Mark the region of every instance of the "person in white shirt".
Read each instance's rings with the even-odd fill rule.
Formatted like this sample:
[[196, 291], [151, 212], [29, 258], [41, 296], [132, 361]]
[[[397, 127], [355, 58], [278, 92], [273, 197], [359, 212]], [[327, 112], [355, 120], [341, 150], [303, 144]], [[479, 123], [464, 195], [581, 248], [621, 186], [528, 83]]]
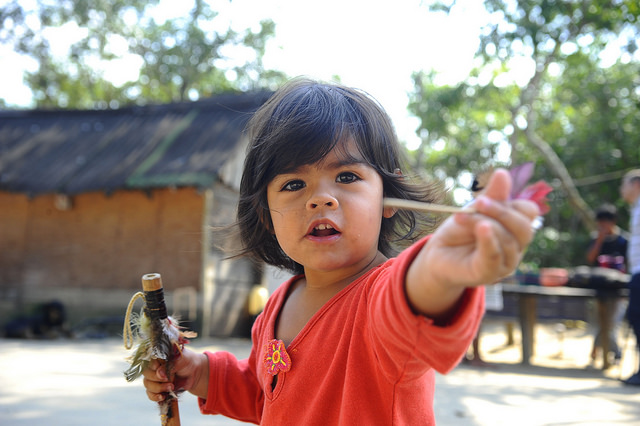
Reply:
[[[627, 260], [631, 277], [629, 284], [629, 302], [627, 312], [627, 320], [634, 331], [639, 347], [640, 345], [640, 169], [635, 169], [626, 173], [622, 181], [620, 192], [621, 196], [630, 206], [630, 235], [628, 243]], [[640, 386], [640, 364], [635, 373], [623, 382], [629, 385]]]

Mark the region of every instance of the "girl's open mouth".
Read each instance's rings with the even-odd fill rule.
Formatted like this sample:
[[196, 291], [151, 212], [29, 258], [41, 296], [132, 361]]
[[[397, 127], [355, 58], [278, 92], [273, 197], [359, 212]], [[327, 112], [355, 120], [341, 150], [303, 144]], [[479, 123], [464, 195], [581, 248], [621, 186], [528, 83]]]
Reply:
[[313, 228], [311, 235], [317, 237], [325, 237], [337, 234], [340, 233], [335, 229], [334, 229], [332, 225], [328, 224], [322, 223]]

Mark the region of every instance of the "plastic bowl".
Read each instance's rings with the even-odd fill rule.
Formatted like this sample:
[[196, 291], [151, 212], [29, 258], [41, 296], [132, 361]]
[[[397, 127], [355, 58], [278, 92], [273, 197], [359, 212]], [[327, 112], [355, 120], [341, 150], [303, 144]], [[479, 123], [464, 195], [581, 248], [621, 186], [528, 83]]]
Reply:
[[539, 281], [542, 286], [562, 286], [567, 284], [569, 277], [569, 273], [567, 269], [561, 268], [541, 268], [540, 271]]

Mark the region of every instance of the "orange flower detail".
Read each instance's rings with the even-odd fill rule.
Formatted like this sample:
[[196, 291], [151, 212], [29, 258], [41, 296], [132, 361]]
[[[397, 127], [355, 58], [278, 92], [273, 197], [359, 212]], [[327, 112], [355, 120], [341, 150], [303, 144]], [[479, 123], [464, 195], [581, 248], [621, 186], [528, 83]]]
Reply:
[[280, 372], [288, 372], [291, 368], [291, 360], [285, 348], [284, 341], [275, 339], [268, 342], [265, 346], [264, 364], [268, 373], [275, 376]]
[[543, 181], [539, 181], [533, 184], [527, 186], [528, 181], [530, 180], [533, 174], [534, 168], [533, 162], [529, 162], [513, 167], [510, 172], [513, 182], [511, 194], [511, 199], [527, 199], [536, 203], [540, 211], [541, 216], [547, 213], [551, 210], [546, 196], [552, 191], [552, 187]]
[[545, 181], [539, 181], [526, 187], [518, 194], [517, 194], [515, 198], [520, 199], [527, 199], [535, 202], [540, 210], [540, 214], [543, 215], [550, 211], [550, 207], [546, 196], [552, 191], [552, 187], [549, 186]]

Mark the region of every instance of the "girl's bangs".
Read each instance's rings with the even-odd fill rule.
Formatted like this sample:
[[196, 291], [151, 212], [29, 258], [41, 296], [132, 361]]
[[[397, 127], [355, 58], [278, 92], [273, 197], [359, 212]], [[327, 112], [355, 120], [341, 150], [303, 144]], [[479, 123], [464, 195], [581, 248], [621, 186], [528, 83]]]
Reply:
[[273, 148], [273, 172], [280, 174], [290, 172], [299, 167], [320, 162], [334, 149], [339, 149], [338, 155], [347, 159], [352, 159], [346, 146], [346, 142], [355, 136], [351, 123], [356, 122], [354, 118], [348, 115], [353, 115], [353, 111], [345, 111], [344, 105], [338, 107], [334, 105], [330, 108], [321, 103], [309, 105], [298, 111], [291, 124], [287, 126], [281, 126], [288, 131], [279, 134]]
[[[363, 95], [337, 87], [323, 85], [301, 86], [293, 88], [280, 99], [271, 112], [269, 125], [264, 128], [260, 138], [269, 142], [265, 144], [263, 152], [264, 178], [269, 182], [277, 175], [291, 172], [302, 166], [319, 163], [333, 150], [346, 161], [363, 160], [379, 170], [375, 165], [378, 161], [387, 162], [391, 158], [379, 158], [376, 147], [380, 145], [377, 133], [372, 130], [378, 126], [377, 122], [384, 120], [375, 108], [368, 108]], [[359, 152], [350, 152], [348, 142], [353, 140]]]

